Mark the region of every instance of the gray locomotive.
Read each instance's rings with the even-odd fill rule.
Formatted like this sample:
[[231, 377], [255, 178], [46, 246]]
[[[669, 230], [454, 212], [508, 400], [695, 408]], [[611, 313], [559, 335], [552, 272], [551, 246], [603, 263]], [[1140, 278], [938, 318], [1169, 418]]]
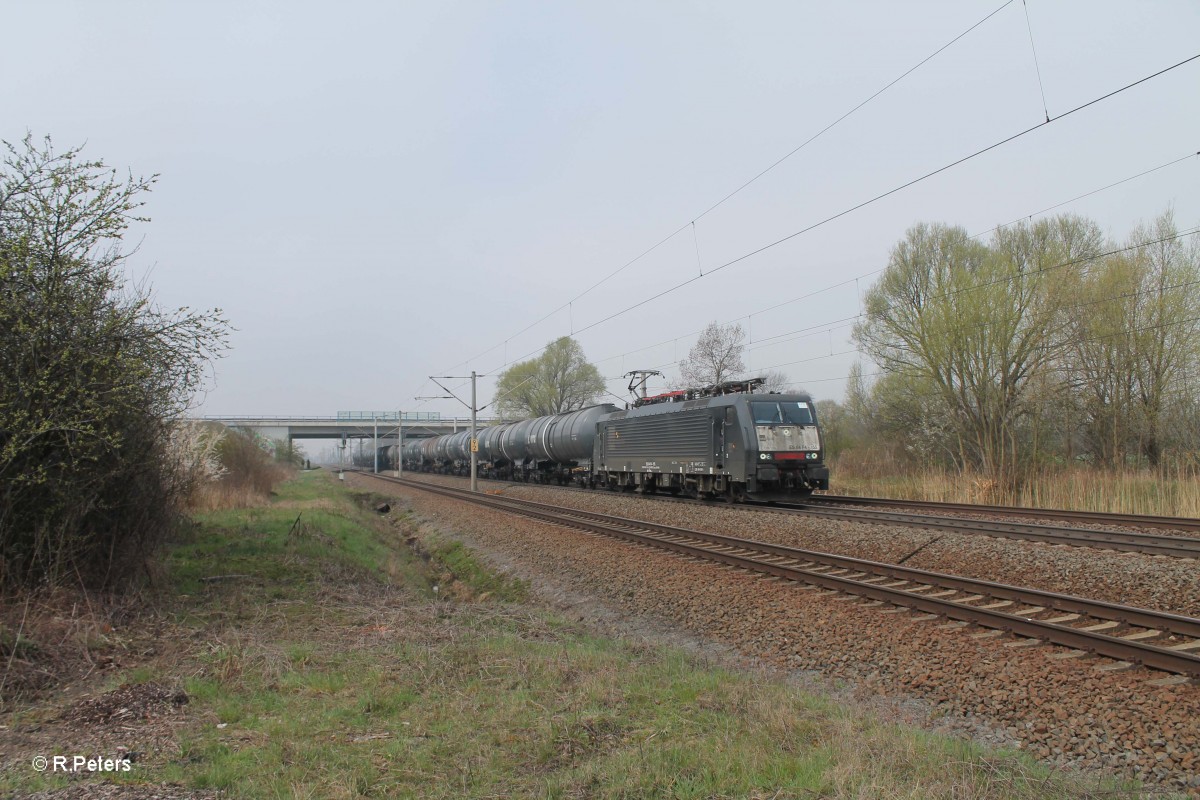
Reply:
[[[729, 382], [705, 389], [670, 392], [639, 400], [623, 411], [608, 403], [572, 412], [484, 428], [478, 432], [478, 469], [482, 477], [672, 494], [739, 501], [799, 499], [828, 486], [828, 470], [824, 465], [820, 431], [811, 397], [804, 393], [753, 393], [757, 381]], [[468, 474], [471, 434], [466, 431], [407, 443], [402, 453], [406, 468], [450, 474]], [[394, 446], [387, 457], [395, 458]]]

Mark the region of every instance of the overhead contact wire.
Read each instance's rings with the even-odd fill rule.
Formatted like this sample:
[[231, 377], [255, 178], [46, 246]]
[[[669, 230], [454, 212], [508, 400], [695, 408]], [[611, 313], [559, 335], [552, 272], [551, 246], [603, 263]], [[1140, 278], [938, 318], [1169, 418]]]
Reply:
[[[590, 286], [567, 302], [577, 301], [650, 254], [735, 196], [837, 125], [845, 120], [964, 37], [986, 22], [1015, 0], [1007, 0], [994, 10], [861, 102], [728, 194], [687, 223], [679, 227], [605, 277]], [[508, 338], [512, 339], [539, 325], [565, 308], [567, 304], [562, 304]], [[456, 366], [470, 363], [496, 348], [492, 348]]]
[[[708, 277], [718, 272], [863, 208], [1020, 138], [1030, 133], [1115, 96], [1200, 58], [1200, 53], [1073, 108], [1046, 121], [1041, 122], [889, 190], [781, 238], [760, 247], [711, 269], [703, 276]], [[577, 331], [581, 333], [633, 310], [652, 300], [673, 292], [695, 281], [699, 277], [694, 277], [661, 292], [648, 299], [614, 313]]]
[[[966, 162], [1064, 118], [1111, 98], [1141, 84], [1161, 76], [1200, 58], [1199, 53], [1125, 85], [1003, 139], [851, 207], [713, 268], [707, 273], [689, 278], [652, 296], [579, 329], [575, 333], [582, 333], [680, 289], [688, 285], [813, 230]], [[534, 349], [517, 361], [527, 358], [545, 349], [545, 346]], [[664, 242], [689, 226], [684, 225], [660, 243]], [[1189, 157], [1185, 157], [1161, 166], [1168, 166]], [[1163, 167], [1158, 167], [1146, 172], [1152, 172]], [[1104, 190], [1100, 188], [1089, 194]], [[485, 352], [491, 352], [494, 347]]]

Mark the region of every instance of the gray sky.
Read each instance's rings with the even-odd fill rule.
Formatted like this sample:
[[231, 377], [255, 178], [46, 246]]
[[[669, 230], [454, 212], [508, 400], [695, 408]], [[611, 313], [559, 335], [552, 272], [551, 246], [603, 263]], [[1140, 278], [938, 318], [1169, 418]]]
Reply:
[[[1002, 1], [813, 3], [809, 2], [400, 3], [10, 2], [2, 12], [8, 34], [0, 51], [0, 138], [16, 142], [28, 131], [137, 173], [161, 173], [129, 271], [152, 282], [162, 306], [222, 307], [237, 329], [199, 410], [207, 414], [333, 414], [342, 410], [396, 409], [458, 413], [455, 401], [413, 401], [415, 394], [442, 394], [425, 376], [490, 373], [572, 331], [621, 397], [630, 368], [672, 369], [708, 320], [739, 321], [752, 332], [751, 368], [777, 367], [817, 396], [840, 398], [853, 360], [847, 320], [896, 241], [917, 221], [946, 221], [980, 232], [1200, 150], [1200, 61], [1196, 61], [702, 279], [698, 275], [1045, 120], [1029, 29], [1052, 117], [1200, 52], [1200, 4], [1193, 2]], [[1059, 209], [1090, 216], [1116, 239], [1171, 206], [1181, 227], [1200, 224], [1200, 162], [1193, 158]], [[706, 216], [705, 210], [998, 7], [988, 21]], [[679, 235], [562, 310], [529, 327], [682, 226]], [[593, 323], [695, 276], [689, 285], [604, 323]], [[812, 326], [811, 336], [767, 339]], [[481, 402], [492, 398], [490, 377], [480, 383]], [[815, 297], [764, 309], [848, 281]]]

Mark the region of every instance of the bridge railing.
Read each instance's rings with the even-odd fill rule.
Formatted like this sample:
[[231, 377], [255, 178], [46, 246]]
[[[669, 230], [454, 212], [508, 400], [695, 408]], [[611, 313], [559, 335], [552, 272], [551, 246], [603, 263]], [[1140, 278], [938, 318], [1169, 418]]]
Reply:
[[[337, 419], [361, 421], [369, 420], [388, 421], [398, 421], [398, 411], [367, 412], [355, 411], [346, 411], [338, 412]], [[402, 418], [406, 421], [437, 421], [442, 419], [440, 412], [402, 412]]]
[[[192, 419], [235, 423], [246, 422], [276, 423], [283, 424], [308, 423], [347, 423], [360, 425], [374, 422], [383, 423], [397, 423], [397, 414], [393, 411], [390, 417], [386, 417], [381, 414], [375, 418], [368, 414], [362, 417], [326, 416], [282, 416], [260, 415], [208, 415], [193, 417]], [[443, 417], [439, 412], [410, 412], [404, 412], [403, 421], [407, 423], [432, 423], [438, 426], [454, 425], [469, 426], [470, 417]], [[480, 426], [498, 423], [498, 419], [481, 417], [476, 421]]]

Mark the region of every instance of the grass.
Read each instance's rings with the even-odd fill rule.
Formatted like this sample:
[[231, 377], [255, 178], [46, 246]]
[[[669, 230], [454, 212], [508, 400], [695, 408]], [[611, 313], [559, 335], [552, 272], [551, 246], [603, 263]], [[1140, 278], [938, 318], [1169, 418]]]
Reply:
[[[150, 755], [116, 780], [224, 789], [234, 798], [432, 797], [1077, 798], [1102, 789], [1132, 797], [1089, 778], [1048, 770], [1020, 754], [991, 752], [964, 741], [904, 727], [854, 705], [842, 704], [779, 680], [717, 668], [681, 651], [596, 635], [529, 603], [527, 585], [489, 570], [449, 536], [427, 530], [404, 511], [376, 515], [370, 498], [355, 498], [321, 471], [284, 484], [269, 506], [207, 513], [170, 554], [170, 617], [189, 646], [176, 655], [127, 669], [120, 682], [178, 682], [191, 698], [175, 746]], [[0, 794], [60, 785], [61, 779], [18, 768], [0, 776]]]
[[857, 461], [846, 460], [832, 466], [832, 491], [840, 494], [948, 502], [1001, 504], [1037, 508], [1055, 508], [1115, 513], [1161, 515], [1200, 518], [1200, 477], [1183, 470], [1147, 470], [1111, 471], [1081, 467], [1046, 469], [1028, 478], [1017, 489], [1007, 489], [985, 478], [967, 473], [935, 469], [898, 470], [887, 475], [872, 469], [856, 469]]

